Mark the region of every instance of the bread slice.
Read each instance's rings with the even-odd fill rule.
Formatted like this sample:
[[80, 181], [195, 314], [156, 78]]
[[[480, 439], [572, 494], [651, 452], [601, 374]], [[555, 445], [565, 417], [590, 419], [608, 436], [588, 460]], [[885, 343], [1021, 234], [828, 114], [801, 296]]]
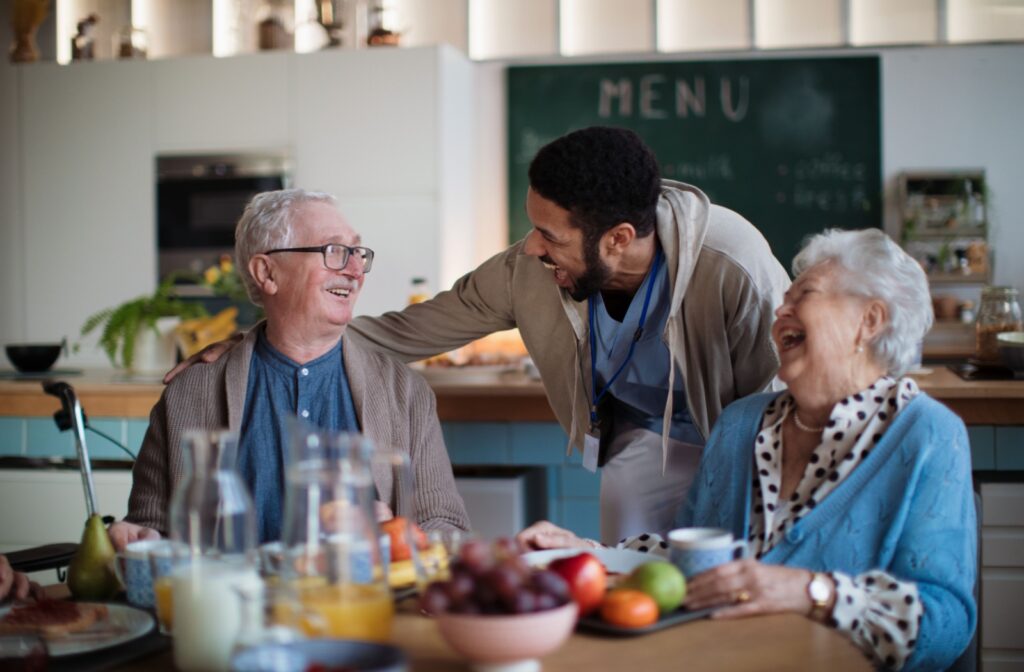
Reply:
[[106, 619], [108, 612], [107, 607], [101, 604], [89, 604], [58, 600], [41, 600], [37, 602], [16, 606], [0, 620], [0, 634], [36, 634], [46, 638], [56, 638], [87, 629], [97, 622]]

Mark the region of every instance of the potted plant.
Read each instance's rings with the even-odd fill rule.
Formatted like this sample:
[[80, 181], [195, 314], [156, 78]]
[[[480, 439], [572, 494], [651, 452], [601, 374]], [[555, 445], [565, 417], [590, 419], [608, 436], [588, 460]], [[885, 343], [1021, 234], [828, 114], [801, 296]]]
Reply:
[[116, 307], [102, 310], [88, 318], [82, 328], [81, 333], [85, 335], [102, 326], [102, 331], [99, 342], [113, 365], [137, 371], [164, 371], [175, 363], [174, 327], [183, 319], [207, 315], [201, 304], [183, 301], [173, 294], [174, 278], [169, 278], [159, 285], [155, 293], [128, 301]]

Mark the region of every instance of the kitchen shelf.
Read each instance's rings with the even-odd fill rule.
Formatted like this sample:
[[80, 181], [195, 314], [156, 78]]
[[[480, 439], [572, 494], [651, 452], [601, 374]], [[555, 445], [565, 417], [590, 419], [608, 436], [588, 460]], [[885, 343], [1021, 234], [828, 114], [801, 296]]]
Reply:
[[903, 227], [901, 237], [903, 247], [925, 268], [931, 285], [985, 285], [992, 280], [992, 254], [988, 244], [986, 187], [984, 170], [978, 169], [963, 170], [906, 172], [899, 175], [899, 208]]

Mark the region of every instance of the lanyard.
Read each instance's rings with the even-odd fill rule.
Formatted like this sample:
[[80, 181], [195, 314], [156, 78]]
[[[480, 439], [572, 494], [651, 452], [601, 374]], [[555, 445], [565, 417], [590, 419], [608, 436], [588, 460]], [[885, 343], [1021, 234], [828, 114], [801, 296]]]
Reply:
[[590, 411], [591, 431], [596, 428], [597, 420], [597, 405], [624, 369], [633, 356], [636, 343], [641, 339], [649, 307], [656, 275], [659, 269], [661, 261], [661, 251], [658, 247], [651, 270], [646, 280], [647, 287], [638, 326], [634, 333], [626, 356], [602, 390], [597, 391], [596, 362], [595, 309], [593, 300], [588, 302], [589, 332], [592, 379], [592, 402]]

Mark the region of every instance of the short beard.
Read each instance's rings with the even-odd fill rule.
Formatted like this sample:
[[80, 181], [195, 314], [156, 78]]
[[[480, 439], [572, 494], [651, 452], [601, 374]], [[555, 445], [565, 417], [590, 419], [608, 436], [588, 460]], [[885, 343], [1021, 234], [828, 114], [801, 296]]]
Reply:
[[600, 235], [592, 240], [585, 236], [584, 243], [584, 259], [585, 269], [582, 275], [573, 283], [573, 287], [569, 292], [570, 297], [578, 303], [586, 300], [601, 290], [611, 276], [611, 270], [603, 263], [599, 251]]

